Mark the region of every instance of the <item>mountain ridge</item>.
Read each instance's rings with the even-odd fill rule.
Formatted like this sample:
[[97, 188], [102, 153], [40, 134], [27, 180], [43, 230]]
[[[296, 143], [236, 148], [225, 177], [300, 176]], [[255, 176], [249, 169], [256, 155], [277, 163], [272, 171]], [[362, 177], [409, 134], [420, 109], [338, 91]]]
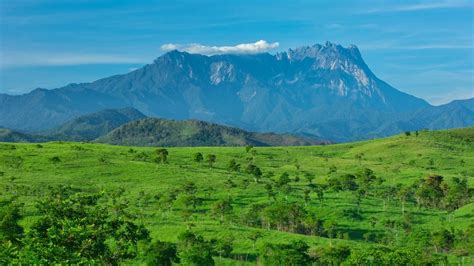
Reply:
[[[172, 119], [196, 119], [260, 132], [269, 131], [279, 133], [306, 133], [337, 141], [348, 141], [393, 134], [397, 127], [387, 125], [387, 123], [398, 123], [406, 118], [414, 128], [426, 125], [416, 125], [417, 121], [408, 117], [419, 110], [435, 111], [430, 104], [421, 99], [399, 91], [377, 77], [366, 64], [358, 48], [353, 45], [346, 48], [329, 42], [323, 45], [319, 44], [301, 47], [272, 55], [267, 53], [248, 55], [225, 54], [208, 56], [177, 51], [170, 51], [157, 58], [153, 62], [129, 73], [100, 79], [91, 83], [72, 84], [50, 91], [37, 90], [21, 96], [0, 95], [0, 124], [10, 128], [34, 131], [53, 127], [80, 115], [108, 108], [120, 108], [131, 106], [148, 116]], [[459, 110], [458, 118], [443, 118], [435, 126], [439, 128], [458, 127], [472, 125], [466, 110]], [[394, 129], [384, 131], [384, 127]]]

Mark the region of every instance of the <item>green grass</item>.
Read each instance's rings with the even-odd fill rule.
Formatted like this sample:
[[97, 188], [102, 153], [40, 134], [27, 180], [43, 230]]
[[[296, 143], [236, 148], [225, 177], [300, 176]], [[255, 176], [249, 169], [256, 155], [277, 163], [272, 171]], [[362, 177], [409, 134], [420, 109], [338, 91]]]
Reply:
[[[236, 219], [241, 216], [250, 204], [269, 201], [263, 184], [254, 183], [250, 175], [226, 171], [228, 160], [235, 159], [245, 168], [246, 160], [251, 154], [246, 152], [244, 147], [213, 147], [169, 148], [169, 164], [159, 164], [149, 161], [138, 161], [134, 159], [140, 152], [154, 155], [155, 147], [132, 147], [137, 152], [129, 153], [130, 147], [113, 146], [100, 144], [51, 142], [42, 144], [42, 149], [35, 144], [0, 143], [0, 187], [4, 194], [12, 182], [24, 189], [19, 199], [25, 204], [23, 225], [27, 228], [35, 219], [35, 202], [48, 186], [65, 184], [91, 191], [103, 190], [108, 191], [124, 188], [131, 209], [138, 213], [154, 239], [176, 242], [178, 233], [185, 231], [190, 222], [186, 222], [180, 213], [181, 206], [176, 205], [172, 212], [160, 212], [153, 196], [179, 187], [186, 181], [193, 181], [199, 189], [199, 196], [205, 200], [192, 216], [193, 230], [209, 238], [216, 238], [232, 235], [235, 239], [234, 254], [254, 254], [252, 243], [247, 237], [255, 230], [263, 231], [264, 237], [259, 241], [286, 242], [300, 238], [312, 246], [329, 244], [327, 238], [243, 226], [237, 222], [229, 222], [222, 225], [209, 214], [210, 207], [217, 199], [232, 196]], [[277, 176], [287, 171], [292, 179], [297, 175], [302, 179], [298, 182], [291, 182], [292, 189], [290, 200], [302, 200], [304, 190], [308, 184], [302, 172], [315, 173], [315, 183], [325, 183], [328, 177], [349, 173], [355, 173], [365, 167], [371, 168], [377, 176], [384, 178], [386, 184], [409, 184], [430, 174], [440, 174], [449, 181], [451, 177], [467, 177], [470, 188], [474, 187], [474, 128], [470, 128], [445, 131], [420, 132], [419, 136], [400, 135], [383, 139], [352, 143], [322, 146], [300, 147], [258, 147], [254, 162], [265, 173], [272, 171]], [[332, 240], [353, 246], [374, 244], [364, 242], [362, 233], [383, 231], [384, 227], [380, 223], [373, 226], [369, 223], [369, 218], [374, 217], [380, 220], [401, 216], [401, 207], [396, 200], [388, 202], [387, 208], [383, 211], [381, 198], [367, 198], [362, 201], [362, 220], [352, 220], [343, 216], [341, 210], [354, 207], [354, 196], [348, 192], [326, 192], [324, 205], [319, 203], [314, 192], [308, 208], [314, 210], [321, 219], [337, 219], [339, 225], [350, 234], [350, 240]], [[458, 209], [450, 219], [446, 211], [420, 208], [408, 203], [407, 210], [412, 213], [415, 226], [430, 229], [442, 227], [466, 228], [473, 224], [474, 204], [470, 204]], [[197, 152], [217, 155], [217, 161], [213, 168], [192, 161], [192, 155]], [[19, 156], [24, 160], [20, 166], [9, 163]], [[230, 189], [225, 183], [230, 178], [238, 186]], [[247, 189], [240, 186], [244, 178], [251, 181]], [[328, 174], [330, 166], [338, 168], [336, 173]], [[61, 161], [55, 164], [49, 159], [58, 156]], [[356, 155], [363, 153], [362, 160], [357, 160]], [[140, 199], [140, 194], [147, 196], [148, 200]], [[231, 264], [236, 261], [226, 260], [222, 262]], [[105, 162], [100, 162], [99, 158], [105, 158]]]

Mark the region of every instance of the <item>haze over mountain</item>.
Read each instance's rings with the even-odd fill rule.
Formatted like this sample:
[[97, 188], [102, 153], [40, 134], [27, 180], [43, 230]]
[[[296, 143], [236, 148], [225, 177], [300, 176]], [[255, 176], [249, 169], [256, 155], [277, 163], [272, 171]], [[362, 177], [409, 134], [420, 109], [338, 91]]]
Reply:
[[171, 119], [197, 119], [235, 126], [254, 131], [306, 133], [337, 141], [345, 141], [385, 136], [405, 130], [414, 130], [424, 128], [447, 128], [473, 125], [472, 116], [472, 100], [454, 102], [442, 107], [433, 107], [423, 100], [397, 90], [375, 76], [363, 60], [360, 52], [356, 46], [344, 47], [328, 42], [323, 45], [318, 44], [299, 48], [276, 54], [236, 55], [229, 54], [209, 56], [176, 51], [167, 52], [152, 63], [127, 74], [109, 77], [91, 83], [73, 84], [54, 90], [37, 89], [25, 95], [15, 96], [0, 94], [0, 123], [6, 127], [21, 130], [42, 130], [56, 126], [79, 115], [104, 109], [132, 106], [146, 115]]

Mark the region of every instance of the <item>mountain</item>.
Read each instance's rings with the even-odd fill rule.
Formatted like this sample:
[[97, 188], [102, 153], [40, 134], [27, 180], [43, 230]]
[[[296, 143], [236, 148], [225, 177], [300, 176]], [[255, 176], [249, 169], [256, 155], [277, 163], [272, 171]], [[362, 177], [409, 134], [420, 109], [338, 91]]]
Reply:
[[[197, 119], [242, 128], [250, 131], [307, 134], [315, 135], [336, 141], [349, 141], [387, 135], [398, 124], [408, 123], [420, 128], [426, 126], [415, 124], [419, 121], [411, 117], [416, 113], [429, 115], [439, 109], [430, 105], [425, 101], [397, 90], [375, 76], [364, 61], [358, 48], [353, 45], [346, 47], [328, 42], [324, 45], [316, 44], [275, 54], [235, 55], [229, 54], [209, 56], [172, 51], [161, 56], [152, 63], [129, 73], [101, 79], [91, 83], [73, 84], [54, 90], [37, 89], [28, 94], [18, 96], [0, 95], [0, 124], [9, 128], [25, 130], [42, 130], [59, 125], [74, 117], [108, 108], [117, 108], [131, 106], [148, 116], [172, 119]], [[455, 117], [446, 117], [452, 122], [446, 122], [442, 119], [431, 126], [444, 125], [457, 128], [468, 114], [465, 109], [458, 112]]]
[[424, 129], [434, 129], [432, 130], [451, 128], [466, 127], [474, 125], [474, 97], [473, 99], [461, 100], [457, 100], [450, 103], [438, 106], [429, 106], [408, 114], [395, 120], [387, 122], [381, 126], [375, 131], [368, 134], [374, 137], [381, 136], [387, 136], [399, 133], [405, 131], [410, 131]]
[[319, 141], [308, 137], [299, 137], [287, 134], [261, 133], [248, 132], [238, 128], [224, 126], [197, 120], [184, 120], [179, 121], [154, 118], [147, 118], [130, 122], [112, 131], [106, 135], [96, 140], [96, 142], [120, 145], [147, 146], [243, 146], [247, 145], [262, 146], [294, 146], [324, 144], [328, 142]]
[[106, 134], [112, 130], [124, 124], [134, 120], [145, 118], [146, 116], [134, 108], [124, 108], [122, 109], [107, 109], [94, 113], [78, 117], [67, 122], [59, 127], [44, 131], [42, 134], [47, 135], [54, 139], [61, 140], [90, 141]]
[[8, 128], [31, 131], [44, 130], [57, 126], [69, 120], [78, 116], [108, 108], [128, 107], [122, 100], [96, 91], [85, 89], [79, 85], [68, 85], [67, 87], [59, 89], [49, 90], [38, 88], [27, 94], [21, 95], [12, 95], [0, 94], [0, 124]]
[[48, 137], [44, 136], [36, 135], [32, 135], [19, 132], [4, 128], [0, 128], [0, 142], [23, 142], [27, 143], [30, 142], [42, 142], [51, 140]]

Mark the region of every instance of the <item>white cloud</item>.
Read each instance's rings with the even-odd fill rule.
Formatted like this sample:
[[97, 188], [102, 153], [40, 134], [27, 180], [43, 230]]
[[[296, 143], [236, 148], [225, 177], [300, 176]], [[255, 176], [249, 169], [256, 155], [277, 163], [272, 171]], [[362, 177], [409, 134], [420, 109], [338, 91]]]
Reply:
[[233, 46], [208, 46], [196, 43], [194, 44], [181, 45], [179, 44], [170, 44], [172, 43], [162, 45], [161, 49], [165, 51], [176, 50], [184, 51], [189, 53], [198, 54], [210, 55], [223, 54], [250, 54], [263, 53], [276, 48], [279, 46], [279, 42], [269, 43], [264, 40], [260, 40], [254, 43], [246, 43], [240, 44]]
[[116, 64], [139, 63], [144, 63], [145, 60], [137, 58], [117, 55], [101, 54], [84, 54], [62, 53], [34, 53], [8, 52], [3, 52], [0, 56], [0, 64], [1, 68], [35, 66], [60, 66], [77, 65], [100, 64]]
[[174, 50], [178, 49], [178, 46], [174, 44], [168, 43], [170, 44], [164, 44], [161, 46], [161, 50], [168, 51]]
[[457, 8], [468, 7], [472, 5], [469, 1], [461, 0], [451, 0], [449, 1], [425, 1], [420, 3], [408, 4], [404, 5], [386, 6], [385, 7], [366, 10], [366, 13], [371, 13], [392, 12], [405, 12], [418, 11], [436, 9]]

